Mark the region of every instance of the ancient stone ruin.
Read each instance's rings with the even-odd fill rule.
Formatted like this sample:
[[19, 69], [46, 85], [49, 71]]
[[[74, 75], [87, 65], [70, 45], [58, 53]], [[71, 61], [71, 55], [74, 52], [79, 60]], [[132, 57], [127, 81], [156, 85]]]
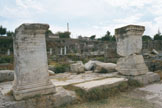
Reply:
[[[14, 58], [15, 66], [14, 71], [6, 71], [2, 70], [0, 73], [0, 91], [0, 108], [54, 108], [59, 106], [81, 102], [85, 102], [93, 100], [105, 99], [114, 93], [116, 94], [120, 91], [125, 91], [129, 86], [129, 79], [136, 80], [143, 84], [148, 84], [161, 79], [157, 73], [150, 72], [145, 63], [143, 57], [141, 53], [142, 45], [142, 41], [141, 37], [144, 32], [145, 28], [144, 26], [130, 25], [120, 28], [116, 29], [115, 33], [117, 41], [117, 56], [121, 58], [117, 62], [117, 64], [98, 61], [96, 60], [90, 60], [85, 64], [81, 61], [70, 61], [68, 65], [70, 66], [71, 71], [64, 71], [67, 73], [61, 73], [57, 74], [55, 70], [55, 75], [52, 69], [52, 67], [50, 71], [50, 64], [48, 67], [47, 58], [47, 50], [46, 46], [45, 33], [48, 29], [50, 25], [44, 24], [36, 24], [23, 24], [18, 27], [15, 31], [16, 35], [13, 39], [14, 41]], [[60, 59], [64, 55], [68, 55], [67, 51], [70, 47], [65, 44], [58, 48]], [[51, 56], [56, 53], [50, 45], [49, 54]], [[101, 48], [102, 44], [95, 44]], [[80, 48], [77, 44], [71, 46], [73, 46]], [[116, 52], [113, 48], [111, 53]], [[55, 41], [51, 41], [51, 43], [55, 43]], [[60, 65], [59, 69], [63, 69]], [[62, 41], [62, 43], [66, 42], [68, 41]], [[155, 50], [154, 53], [158, 53]], [[86, 44], [85, 48], [88, 46]], [[55, 57], [51, 58], [54, 59]], [[89, 49], [86, 50], [89, 51]], [[51, 76], [48, 75], [51, 74]]]
[[[149, 80], [148, 76], [151, 76], [150, 75], [150, 73], [148, 74], [149, 71], [145, 63], [142, 54], [141, 56], [142, 42], [142, 36], [145, 30], [145, 28], [144, 26], [132, 25], [127, 25], [129, 26], [122, 27], [115, 30], [115, 34], [117, 41], [117, 53], [121, 56], [119, 60], [117, 62], [117, 70], [120, 74], [128, 76], [132, 76], [147, 75], [147, 79], [146, 76], [141, 77], [140, 80], [141, 83], [150, 83], [146, 80]], [[159, 80], [158, 75], [154, 73], [152, 73], [152, 80], [151, 82], [155, 80]], [[146, 79], [144, 82], [144, 78], [146, 78]], [[136, 78], [138, 77], [133, 77]], [[139, 78], [138, 79], [139, 81]]]
[[55, 92], [55, 88], [53, 84], [50, 82], [49, 77], [48, 71], [47, 56], [46, 48], [45, 33], [48, 30], [49, 26], [50, 25], [44, 24], [23, 24], [17, 28], [15, 32], [16, 32], [16, 36], [14, 38], [14, 47], [15, 67], [15, 76], [13, 88], [13, 93], [16, 100], [20, 100], [24, 98], [31, 97], [38, 95], [53, 93]]

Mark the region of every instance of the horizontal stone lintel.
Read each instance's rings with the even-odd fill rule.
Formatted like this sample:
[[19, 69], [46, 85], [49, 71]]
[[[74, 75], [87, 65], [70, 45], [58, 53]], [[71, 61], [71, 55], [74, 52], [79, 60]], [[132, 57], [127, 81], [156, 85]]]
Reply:
[[144, 30], [145, 32], [145, 27], [144, 26], [136, 25], [127, 25], [129, 26], [125, 26], [120, 28], [115, 29], [115, 35], [129, 34], [135, 35], [139, 35], [143, 34]]
[[48, 24], [33, 23], [32, 24], [28, 23], [27, 23], [25, 23], [21, 25], [17, 28], [16, 27], [15, 33], [18, 33], [18, 31], [22, 33], [23, 34], [34, 34], [32, 33], [39, 34], [43, 34], [48, 30], [49, 26]]

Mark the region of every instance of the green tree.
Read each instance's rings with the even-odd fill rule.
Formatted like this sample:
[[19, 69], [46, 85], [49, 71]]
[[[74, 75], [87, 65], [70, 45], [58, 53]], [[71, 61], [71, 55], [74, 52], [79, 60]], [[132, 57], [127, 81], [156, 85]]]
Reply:
[[162, 40], [162, 36], [160, 32], [158, 32], [158, 33], [154, 35], [154, 40]]
[[94, 40], [96, 36], [97, 35], [93, 35], [89, 38], [92, 40]]
[[47, 30], [45, 34], [46, 37], [48, 37], [48, 35], [53, 34], [51, 30]]
[[148, 35], [143, 35], [142, 37], [142, 41], [152, 41], [152, 38]]
[[110, 41], [112, 38], [111, 34], [108, 30], [105, 35], [101, 38], [101, 40], [106, 41]]
[[67, 31], [63, 32], [58, 32], [55, 34], [59, 36], [59, 38], [70, 38], [70, 35], [71, 33]]
[[112, 41], [116, 41], [116, 36], [115, 38], [114, 34], [111, 40]]
[[10, 31], [7, 31], [7, 36], [9, 37], [14, 36], [14, 32]]
[[105, 35], [97, 40], [108, 41], [116, 41], [116, 39], [114, 35], [113, 37], [109, 31], [107, 31]]
[[3, 28], [1, 25], [0, 28], [0, 34], [1, 36], [6, 34], [6, 28]]

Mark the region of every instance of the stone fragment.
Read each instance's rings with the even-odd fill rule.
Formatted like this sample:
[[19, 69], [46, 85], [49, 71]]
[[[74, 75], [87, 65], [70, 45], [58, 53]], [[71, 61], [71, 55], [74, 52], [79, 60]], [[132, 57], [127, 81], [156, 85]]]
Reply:
[[54, 100], [54, 106], [57, 107], [64, 105], [66, 105], [74, 103], [77, 101], [77, 96], [75, 92], [74, 91], [70, 91], [63, 88], [64, 87], [59, 87], [55, 90], [57, 91], [55, 95], [54, 94], [54, 98], [55, 102]]
[[120, 58], [117, 63], [117, 68], [116, 68], [119, 73], [125, 75], [131, 75], [133, 76], [145, 74], [148, 72], [148, 69], [145, 63], [142, 55], [138, 55], [135, 54], [125, 57]]
[[106, 63], [100, 62], [102, 63], [99, 62], [97, 63], [95, 63], [95, 72], [102, 72], [102, 69], [106, 70], [108, 72], [115, 72], [116, 71], [116, 67], [117, 65], [113, 63]]
[[14, 71], [12, 70], [0, 70], [0, 82], [11, 81], [15, 80], [14, 79]]
[[159, 52], [154, 49], [152, 50], [152, 54], [160, 55], [159, 54]]
[[136, 53], [140, 54], [139, 53], [141, 52], [142, 46], [142, 37], [141, 39], [143, 32], [144, 34], [145, 27], [143, 26], [131, 25], [129, 25], [124, 27], [116, 29], [115, 30], [115, 34], [117, 41], [117, 53], [121, 56], [126, 56]]
[[93, 61], [91, 60], [86, 63], [85, 64], [85, 70], [89, 71], [93, 69], [91, 68], [93, 68], [95, 63], [99, 63], [99, 61]]
[[48, 70], [49, 75], [55, 75], [55, 72], [51, 71], [53, 70]]
[[49, 79], [48, 67], [47, 60], [46, 44], [45, 37], [45, 32], [48, 30], [49, 26], [50, 25], [44, 24], [38, 24], [34, 23], [36, 24], [23, 24], [16, 29], [15, 32], [16, 35], [13, 40], [14, 42], [14, 48], [15, 68], [15, 77], [13, 85], [13, 94], [16, 100], [27, 99], [25, 98], [34, 97], [40, 95], [55, 93], [55, 87], [51, 82]]
[[84, 70], [84, 66], [82, 62], [80, 61], [78, 61], [78, 62], [70, 65], [71, 72], [77, 73], [81, 73], [86, 72]]

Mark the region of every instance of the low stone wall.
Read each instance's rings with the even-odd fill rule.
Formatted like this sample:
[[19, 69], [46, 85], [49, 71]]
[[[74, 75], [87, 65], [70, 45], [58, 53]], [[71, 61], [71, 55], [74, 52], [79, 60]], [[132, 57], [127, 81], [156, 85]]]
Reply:
[[[105, 55], [109, 58], [116, 58], [116, 42], [106, 42], [95, 40], [89, 40], [71, 39], [50, 39], [48, 38], [46, 39], [47, 43], [47, 49], [48, 53], [50, 52], [50, 48], [52, 48], [51, 52], [52, 52], [53, 55], [59, 55], [61, 52], [61, 47], [62, 49], [62, 53], [64, 56], [64, 49], [66, 45], [66, 54], [73, 53], [77, 53], [82, 54], [87, 53], [85, 54], [92, 52], [96, 52], [96, 51], [100, 52], [104, 51], [104, 52], [106, 51]], [[8, 54], [7, 53], [8, 49], [10, 49], [12, 55], [13, 51], [13, 39], [9, 37], [7, 37], [1, 36], [0, 39], [1, 40], [0, 43], [1, 47], [0, 48], [0, 55]], [[154, 41], [143, 41], [142, 52], [152, 51], [150, 50], [155, 49], [158, 51], [162, 51], [162, 41], [158, 40]]]

